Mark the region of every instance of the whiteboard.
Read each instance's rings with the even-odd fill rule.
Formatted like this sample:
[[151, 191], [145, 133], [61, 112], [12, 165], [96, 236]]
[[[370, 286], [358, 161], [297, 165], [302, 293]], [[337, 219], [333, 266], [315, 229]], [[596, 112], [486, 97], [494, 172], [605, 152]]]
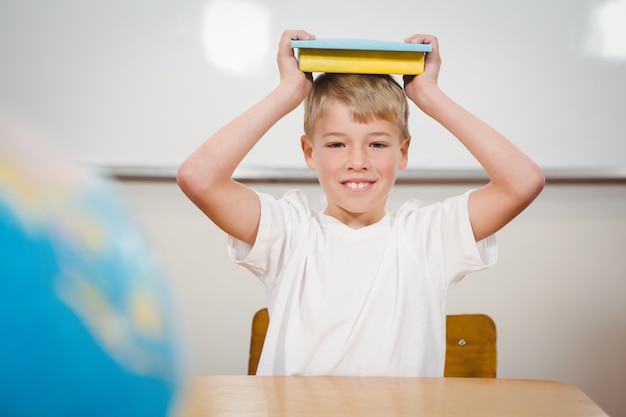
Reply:
[[[185, 1], [111, 0], [3, 0], [0, 4], [0, 102], [2, 106], [47, 133], [57, 144], [81, 162], [109, 167], [174, 169], [209, 135], [267, 94], [279, 82], [274, 53], [282, 30], [301, 27], [321, 38], [356, 38], [399, 41], [418, 31], [438, 35], [443, 62], [440, 77], [441, 88], [451, 97], [498, 129], [546, 169], [581, 170], [622, 170], [626, 165], [626, 20], [626, 0], [561, 0], [512, 2], [497, 0], [449, 0], [427, 1], [319, 0], [314, 3], [295, 0], [189, 0]], [[474, 169], [479, 166], [455, 139], [411, 104], [410, 128], [412, 136], [409, 169], [461, 170]], [[242, 167], [256, 170], [305, 168], [299, 145], [302, 128], [301, 106], [274, 126], [242, 163]]]

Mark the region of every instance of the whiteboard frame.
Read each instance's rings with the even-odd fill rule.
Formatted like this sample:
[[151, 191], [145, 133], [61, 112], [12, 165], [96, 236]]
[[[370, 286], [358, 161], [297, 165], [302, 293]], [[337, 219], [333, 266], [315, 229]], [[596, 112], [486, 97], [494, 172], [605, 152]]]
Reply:
[[[396, 184], [475, 184], [488, 182], [488, 178], [485, 172], [479, 169], [417, 169], [409, 168], [398, 172]], [[318, 182], [316, 172], [308, 169], [290, 168], [269, 169], [265, 168], [245, 168], [236, 170], [232, 178], [244, 183], [299, 183], [306, 184]], [[545, 169], [544, 173], [547, 183], [566, 183], [577, 184], [600, 183], [626, 183], [626, 167], [611, 169]], [[105, 175], [117, 180], [126, 181], [175, 181], [177, 168], [152, 167], [112, 166], [95, 167]]]

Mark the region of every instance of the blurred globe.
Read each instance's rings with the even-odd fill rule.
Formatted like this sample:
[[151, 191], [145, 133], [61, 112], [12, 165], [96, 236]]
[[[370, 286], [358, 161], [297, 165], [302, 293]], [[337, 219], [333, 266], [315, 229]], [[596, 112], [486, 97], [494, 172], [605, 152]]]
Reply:
[[0, 416], [164, 416], [172, 414], [179, 389], [179, 353], [173, 328], [171, 302], [165, 280], [154, 255], [129, 217], [108, 181], [91, 175], [45, 151], [26, 134], [0, 118]]

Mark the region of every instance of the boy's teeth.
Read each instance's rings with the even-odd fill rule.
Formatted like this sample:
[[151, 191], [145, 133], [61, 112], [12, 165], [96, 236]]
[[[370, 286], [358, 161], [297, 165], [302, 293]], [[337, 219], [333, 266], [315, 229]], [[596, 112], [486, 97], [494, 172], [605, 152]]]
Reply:
[[365, 188], [366, 184], [367, 183], [361, 182], [360, 183], [354, 182], [348, 182], [347, 184], [348, 188], [355, 189], [360, 189]]

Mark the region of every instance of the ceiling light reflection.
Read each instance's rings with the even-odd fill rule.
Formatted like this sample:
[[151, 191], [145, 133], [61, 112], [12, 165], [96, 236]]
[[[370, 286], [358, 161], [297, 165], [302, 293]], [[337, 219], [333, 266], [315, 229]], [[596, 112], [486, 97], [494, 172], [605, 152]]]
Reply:
[[271, 14], [267, 6], [252, 1], [236, 0], [217, 0], [207, 4], [203, 12], [201, 30], [201, 34], [206, 56], [210, 64], [221, 70], [237, 76], [254, 76], [266, 57], [269, 49], [271, 28]]
[[585, 45], [586, 52], [593, 56], [609, 60], [626, 60], [626, 0], [611, 0], [601, 3], [595, 4], [590, 17], [590, 26]]

